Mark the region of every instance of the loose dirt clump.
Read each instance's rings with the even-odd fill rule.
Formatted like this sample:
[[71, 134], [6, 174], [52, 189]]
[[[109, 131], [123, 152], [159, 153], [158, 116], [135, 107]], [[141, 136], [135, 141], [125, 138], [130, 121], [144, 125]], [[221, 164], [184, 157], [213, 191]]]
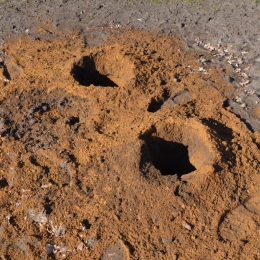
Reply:
[[228, 68], [214, 66], [213, 61], [202, 68], [198, 59], [209, 54], [187, 51], [178, 39], [158, 34], [129, 30], [113, 35], [105, 42], [95, 47], [86, 46], [78, 34], [60, 41], [44, 41], [21, 38], [4, 45], [5, 59], [0, 65], [0, 136], [0, 192], [1, 202], [0, 251], [1, 259], [72, 259], [252, 259], [259, 258], [259, 180], [259, 133], [251, 133], [239, 118], [233, 114], [226, 101], [233, 91], [233, 86], [225, 79], [233, 74]]

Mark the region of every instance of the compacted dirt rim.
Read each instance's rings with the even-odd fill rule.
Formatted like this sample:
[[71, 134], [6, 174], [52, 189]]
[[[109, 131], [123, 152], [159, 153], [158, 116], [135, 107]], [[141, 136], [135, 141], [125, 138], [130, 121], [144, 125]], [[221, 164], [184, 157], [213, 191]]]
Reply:
[[1, 65], [0, 129], [1, 133], [1, 170], [0, 174], [1, 218], [0, 234], [2, 259], [19, 259], [21, 255], [27, 259], [240, 259], [260, 259], [259, 250], [259, 149], [260, 140], [258, 132], [252, 133], [226, 103], [233, 96], [234, 86], [228, 81], [229, 77], [235, 77], [233, 69], [224, 65], [216, 66], [211, 55], [204, 51], [191, 51], [186, 49], [179, 39], [156, 33], [131, 30], [122, 30], [117, 28], [109, 39], [98, 46], [86, 46], [85, 39], [76, 32], [69, 37], [61, 36], [62, 40], [33, 40], [28, 37], [16, 39], [4, 44], [5, 60]]

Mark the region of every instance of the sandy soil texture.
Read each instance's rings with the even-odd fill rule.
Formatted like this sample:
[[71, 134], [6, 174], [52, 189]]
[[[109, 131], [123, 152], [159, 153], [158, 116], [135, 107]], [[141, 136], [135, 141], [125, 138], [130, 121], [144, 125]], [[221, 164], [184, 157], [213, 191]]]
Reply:
[[[257, 24], [253, 23], [258, 17], [259, 6], [244, 0], [236, 3], [216, 1], [211, 5], [206, 1], [204, 6], [173, 2], [157, 5], [149, 2], [121, 1], [96, 2], [84, 1], [45, 1], [23, 2], [11, 1], [1, 6], [0, 16], [2, 35], [0, 54], [0, 201], [0, 259], [93, 259], [106, 260], [155, 259], [260, 259], [259, 235], [260, 211], [260, 181], [259, 174], [260, 122]], [[249, 32], [245, 24], [232, 23], [238, 15], [242, 21], [252, 22]]]
[[[1, 226], [1, 259], [18, 259], [22, 255], [28, 259], [183, 259], [252, 259], [259, 257], [258, 229], [259, 215], [259, 133], [251, 133], [240, 119], [224, 104], [234, 87], [225, 80], [228, 69], [211, 66], [207, 52], [188, 52], [176, 38], [130, 30], [126, 32], [119, 31], [105, 43], [95, 47], [87, 47], [77, 34], [63, 41], [33, 41], [28, 38], [22, 38], [5, 46], [9, 62], [2, 71], [1, 100]], [[202, 71], [200, 64], [207, 61]]]
[[73, 1], [69, 0], [54, 0], [26, 1], [8, 0], [6, 4], [0, 6], [0, 37], [3, 43], [9, 37], [28, 35], [35, 39], [42, 38], [44, 32], [49, 39], [55, 38], [57, 30], [70, 34], [72, 29], [77, 29], [86, 35], [86, 42], [90, 45], [96, 45], [107, 37], [107, 31], [102, 30], [118, 27], [161, 31], [174, 36], [178, 33], [189, 48], [204, 49], [212, 53], [217, 59], [227, 64], [238, 74], [239, 78], [229, 78], [230, 82], [235, 86], [233, 98], [228, 101], [235, 114], [243, 120], [251, 131], [260, 131], [259, 113], [260, 101], [260, 44], [259, 31], [260, 5], [248, 0], [233, 1], [213, 0], [197, 0], [191, 5], [188, 1], [174, 0], [169, 1], [131, 0], [113, 0], [107, 1], [99, 0], [95, 1], [79, 0]]

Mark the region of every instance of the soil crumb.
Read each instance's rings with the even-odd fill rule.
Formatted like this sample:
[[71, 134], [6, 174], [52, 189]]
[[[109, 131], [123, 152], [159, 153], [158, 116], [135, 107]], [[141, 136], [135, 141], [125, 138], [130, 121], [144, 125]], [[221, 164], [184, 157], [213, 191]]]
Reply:
[[[32, 40], [26, 37], [11, 41], [4, 46], [5, 58], [0, 64], [0, 196], [1, 200], [0, 247], [0, 259], [111, 259], [256, 259], [260, 258], [259, 227], [260, 218], [259, 133], [252, 133], [246, 126], [225, 104], [234, 87], [227, 79], [232, 72], [211, 62], [201, 64], [201, 60], [209, 60], [208, 54], [201, 51], [191, 51], [184, 48], [179, 39], [156, 33], [129, 30], [116, 33], [98, 46], [88, 46], [78, 34], [59, 40]], [[254, 112], [259, 116], [259, 109]]]

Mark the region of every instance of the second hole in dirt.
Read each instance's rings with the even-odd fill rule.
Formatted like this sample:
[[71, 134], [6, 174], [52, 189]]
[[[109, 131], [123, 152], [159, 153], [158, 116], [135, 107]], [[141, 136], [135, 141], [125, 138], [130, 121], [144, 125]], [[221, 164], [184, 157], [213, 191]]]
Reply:
[[166, 140], [162, 138], [153, 136], [147, 136], [143, 139], [145, 143], [142, 148], [142, 163], [152, 163], [154, 167], [160, 171], [162, 175], [173, 175], [177, 174], [180, 178], [184, 174], [190, 173], [196, 170], [196, 169], [191, 163], [189, 159], [188, 147], [180, 143]]

